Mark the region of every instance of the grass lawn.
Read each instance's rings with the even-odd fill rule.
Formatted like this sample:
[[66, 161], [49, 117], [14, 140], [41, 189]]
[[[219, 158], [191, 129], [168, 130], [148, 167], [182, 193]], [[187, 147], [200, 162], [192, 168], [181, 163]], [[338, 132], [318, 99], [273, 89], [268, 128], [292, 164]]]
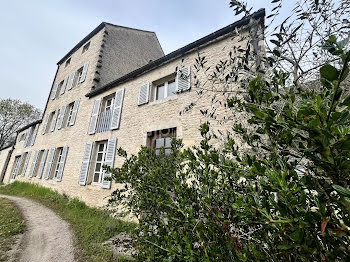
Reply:
[[76, 245], [79, 250], [79, 256], [76, 258], [80, 261], [130, 261], [128, 258], [120, 258], [113, 257], [112, 252], [100, 244], [121, 232], [133, 233], [136, 224], [115, 219], [110, 216], [108, 212], [101, 209], [88, 207], [86, 204], [76, 199], [72, 199], [64, 196], [50, 189], [33, 184], [20, 182], [15, 182], [4, 187], [0, 187], [0, 193], [25, 197], [34, 199], [53, 210], [62, 218], [71, 224], [76, 240]]
[[24, 222], [19, 211], [16, 206], [14, 206], [10, 200], [4, 198], [0, 198], [0, 261], [8, 261], [9, 259], [6, 253], [10, 250], [12, 246], [15, 242], [15, 236], [19, 234], [24, 232], [25, 227]]

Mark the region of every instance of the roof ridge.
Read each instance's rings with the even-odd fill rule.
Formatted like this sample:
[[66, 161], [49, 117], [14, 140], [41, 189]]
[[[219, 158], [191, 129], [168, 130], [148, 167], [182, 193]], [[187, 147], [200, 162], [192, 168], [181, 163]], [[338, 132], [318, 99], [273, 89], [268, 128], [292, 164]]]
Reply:
[[136, 28], [126, 26], [118, 25], [107, 22], [102, 22], [106, 25], [108, 25], [116, 27], [128, 29], [133, 30], [144, 32], [150, 33], [154, 33], [155, 35], [155, 33], [156, 32], [147, 30]]

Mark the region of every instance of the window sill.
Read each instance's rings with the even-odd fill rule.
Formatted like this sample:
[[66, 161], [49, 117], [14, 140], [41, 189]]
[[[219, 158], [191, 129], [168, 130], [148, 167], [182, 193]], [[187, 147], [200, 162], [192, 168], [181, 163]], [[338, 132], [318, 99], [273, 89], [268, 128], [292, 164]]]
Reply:
[[173, 95], [163, 99], [153, 101], [148, 104], [150, 105], [156, 105], [161, 104], [174, 100], [178, 99], [178, 97], [176, 93], [175, 95]]

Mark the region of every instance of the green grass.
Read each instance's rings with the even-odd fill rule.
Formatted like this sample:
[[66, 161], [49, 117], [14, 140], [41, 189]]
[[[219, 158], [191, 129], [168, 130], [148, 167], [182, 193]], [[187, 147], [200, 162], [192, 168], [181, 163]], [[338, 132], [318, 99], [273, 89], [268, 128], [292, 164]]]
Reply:
[[104, 242], [113, 236], [121, 232], [125, 232], [132, 233], [136, 224], [119, 220], [111, 217], [109, 213], [101, 209], [88, 207], [85, 203], [75, 198], [71, 199], [52, 190], [44, 187], [29, 183], [15, 182], [4, 187], [0, 187], [0, 193], [5, 194], [21, 196], [34, 199], [53, 210], [62, 218], [71, 224], [73, 230], [75, 235], [76, 245], [79, 251], [77, 257], [78, 261], [128, 261], [128, 258], [114, 257], [111, 251], [101, 245]]
[[7, 252], [11, 249], [12, 246], [15, 242], [15, 236], [19, 234], [24, 232], [25, 227], [24, 222], [20, 213], [16, 206], [13, 205], [10, 200], [4, 198], [0, 198], [0, 261], [8, 261], [9, 259]]

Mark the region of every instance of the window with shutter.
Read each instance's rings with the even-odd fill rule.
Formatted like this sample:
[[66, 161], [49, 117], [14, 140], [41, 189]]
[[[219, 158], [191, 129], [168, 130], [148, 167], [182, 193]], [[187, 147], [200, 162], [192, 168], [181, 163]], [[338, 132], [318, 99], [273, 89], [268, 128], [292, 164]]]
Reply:
[[80, 100], [81, 99], [79, 99], [75, 101], [73, 106], [72, 109], [72, 113], [71, 113], [69, 125], [72, 126], [75, 124], [77, 114], [79, 106]]
[[95, 99], [92, 112], [89, 125], [88, 134], [94, 134], [96, 130], [96, 127], [98, 119], [100, 108], [101, 102], [101, 98]]
[[65, 77], [60, 90], [60, 95], [62, 95], [66, 92], [65, 91], [67, 85], [68, 79], [68, 75]]
[[37, 124], [34, 129], [34, 130], [31, 140], [30, 145], [33, 146], [35, 142], [39, 126], [39, 124]]
[[175, 82], [176, 84], [176, 92], [183, 92], [189, 90], [191, 85], [190, 84], [191, 80], [190, 73], [190, 66], [186, 66], [184, 67], [179, 69], [178, 68]]
[[48, 161], [47, 166], [45, 171], [45, 175], [44, 177], [47, 181], [50, 177], [52, 167], [55, 154], [56, 148], [51, 148], [53, 149], [50, 149], [48, 157]]
[[62, 148], [59, 148], [58, 152], [58, 156], [56, 161], [56, 165], [54, 173], [54, 177], [58, 183], [59, 182], [62, 180], [62, 177], [66, 160], [67, 155], [68, 151], [68, 147], [66, 146]]
[[55, 109], [57, 110], [52, 113], [53, 115], [51, 123], [50, 131], [53, 132], [55, 129], [57, 118], [60, 110], [59, 109]]
[[87, 142], [86, 144], [82, 162], [82, 166], [81, 169], [78, 183], [81, 185], [86, 185], [87, 178], [89, 169], [90, 162], [92, 150], [93, 148], [93, 142]]
[[41, 157], [40, 164], [38, 169], [37, 178], [41, 179], [45, 165], [46, 160], [48, 152], [47, 148], [46, 150], [42, 150], [41, 153]]
[[[115, 154], [117, 143], [117, 138], [110, 138], [108, 141], [107, 146], [107, 150], [105, 159], [104, 164], [105, 165], [110, 167], [113, 168], [114, 164]], [[107, 180], [111, 177], [111, 173], [104, 171], [102, 180], [101, 187], [104, 188], [110, 189], [111, 185], [111, 181], [109, 180]]]
[[138, 100], [138, 105], [142, 105], [148, 103], [149, 101], [149, 97], [150, 83], [147, 83], [139, 87]]
[[149, 132], [147, 134], [147, 146], [155, 150], [156, 154], [159, 155], [163, 147], [166, 155], [169, 155], [171, 152], [171, 138], [175, 138], [176, 136], [176, 129], [175, 127], [173, 128], [168, 128], [160, 130]]
[[67, 90], [71, 90], [73, 86], [74, 81], [76, 73], [76, 71], [75, 71], [71, 73], [67, 86]]
[[25, 160], [24, 165], [22, 171], [22, 176], [26, 176], [25, 175], [29, 161], [31, 156], [31, 152], [27, 152], [26, 154], [25, 152]]
[[65, 114], [67, 105], [64, 105], [60, 111], [60, 113], [57, 120], [57, 128], [59, 131], [62, 127], [63, 121], [65, 117]]
[[34, 156], [33, 160], [29, 174], [30, 179], [32, 177], [33, 177], [34, 172], [36, 168], [36, 164], [39, 156], [39, 150], [36, 150], [34, 154]]
[[124, 93], [124, 88], [123, 88], [119, 90], [118, 90], [115, 95], [114, 104], [113, 108], [111, 124], [110, 129], [117, 129], [119, 128], [121, 115], [123, 103]]
[[42, 130], [42, 131], [43, 136], [46, 132], [49, 120], [52, 114], [51, 112], [50, 114], [48, 114], [45, 120]]
[[20, 166], [21, 158], [21, 156], [16, 156], [15, 159], [12, 171], [11, 179], [14, 180], [18, 174]]
[[25, 140], [24, 147], [26, 147], [30, 145], [31, 144], [31, 140], [34, 127], [30, 127], [27, 132], [26, 138]]
[[54, 100], [56, 96], [56, 94], [58, 87], [59, 83], [58, 82], [54, 84], [52, 90], [50, 98], [52, 100]]
[[84, 82], [86, 78], [87, 73], [89, 64], [89, 62], [87, 62], [86, 64], [85, 62], [83, 69], [82, 74], [80, 78], [80, 83]]

